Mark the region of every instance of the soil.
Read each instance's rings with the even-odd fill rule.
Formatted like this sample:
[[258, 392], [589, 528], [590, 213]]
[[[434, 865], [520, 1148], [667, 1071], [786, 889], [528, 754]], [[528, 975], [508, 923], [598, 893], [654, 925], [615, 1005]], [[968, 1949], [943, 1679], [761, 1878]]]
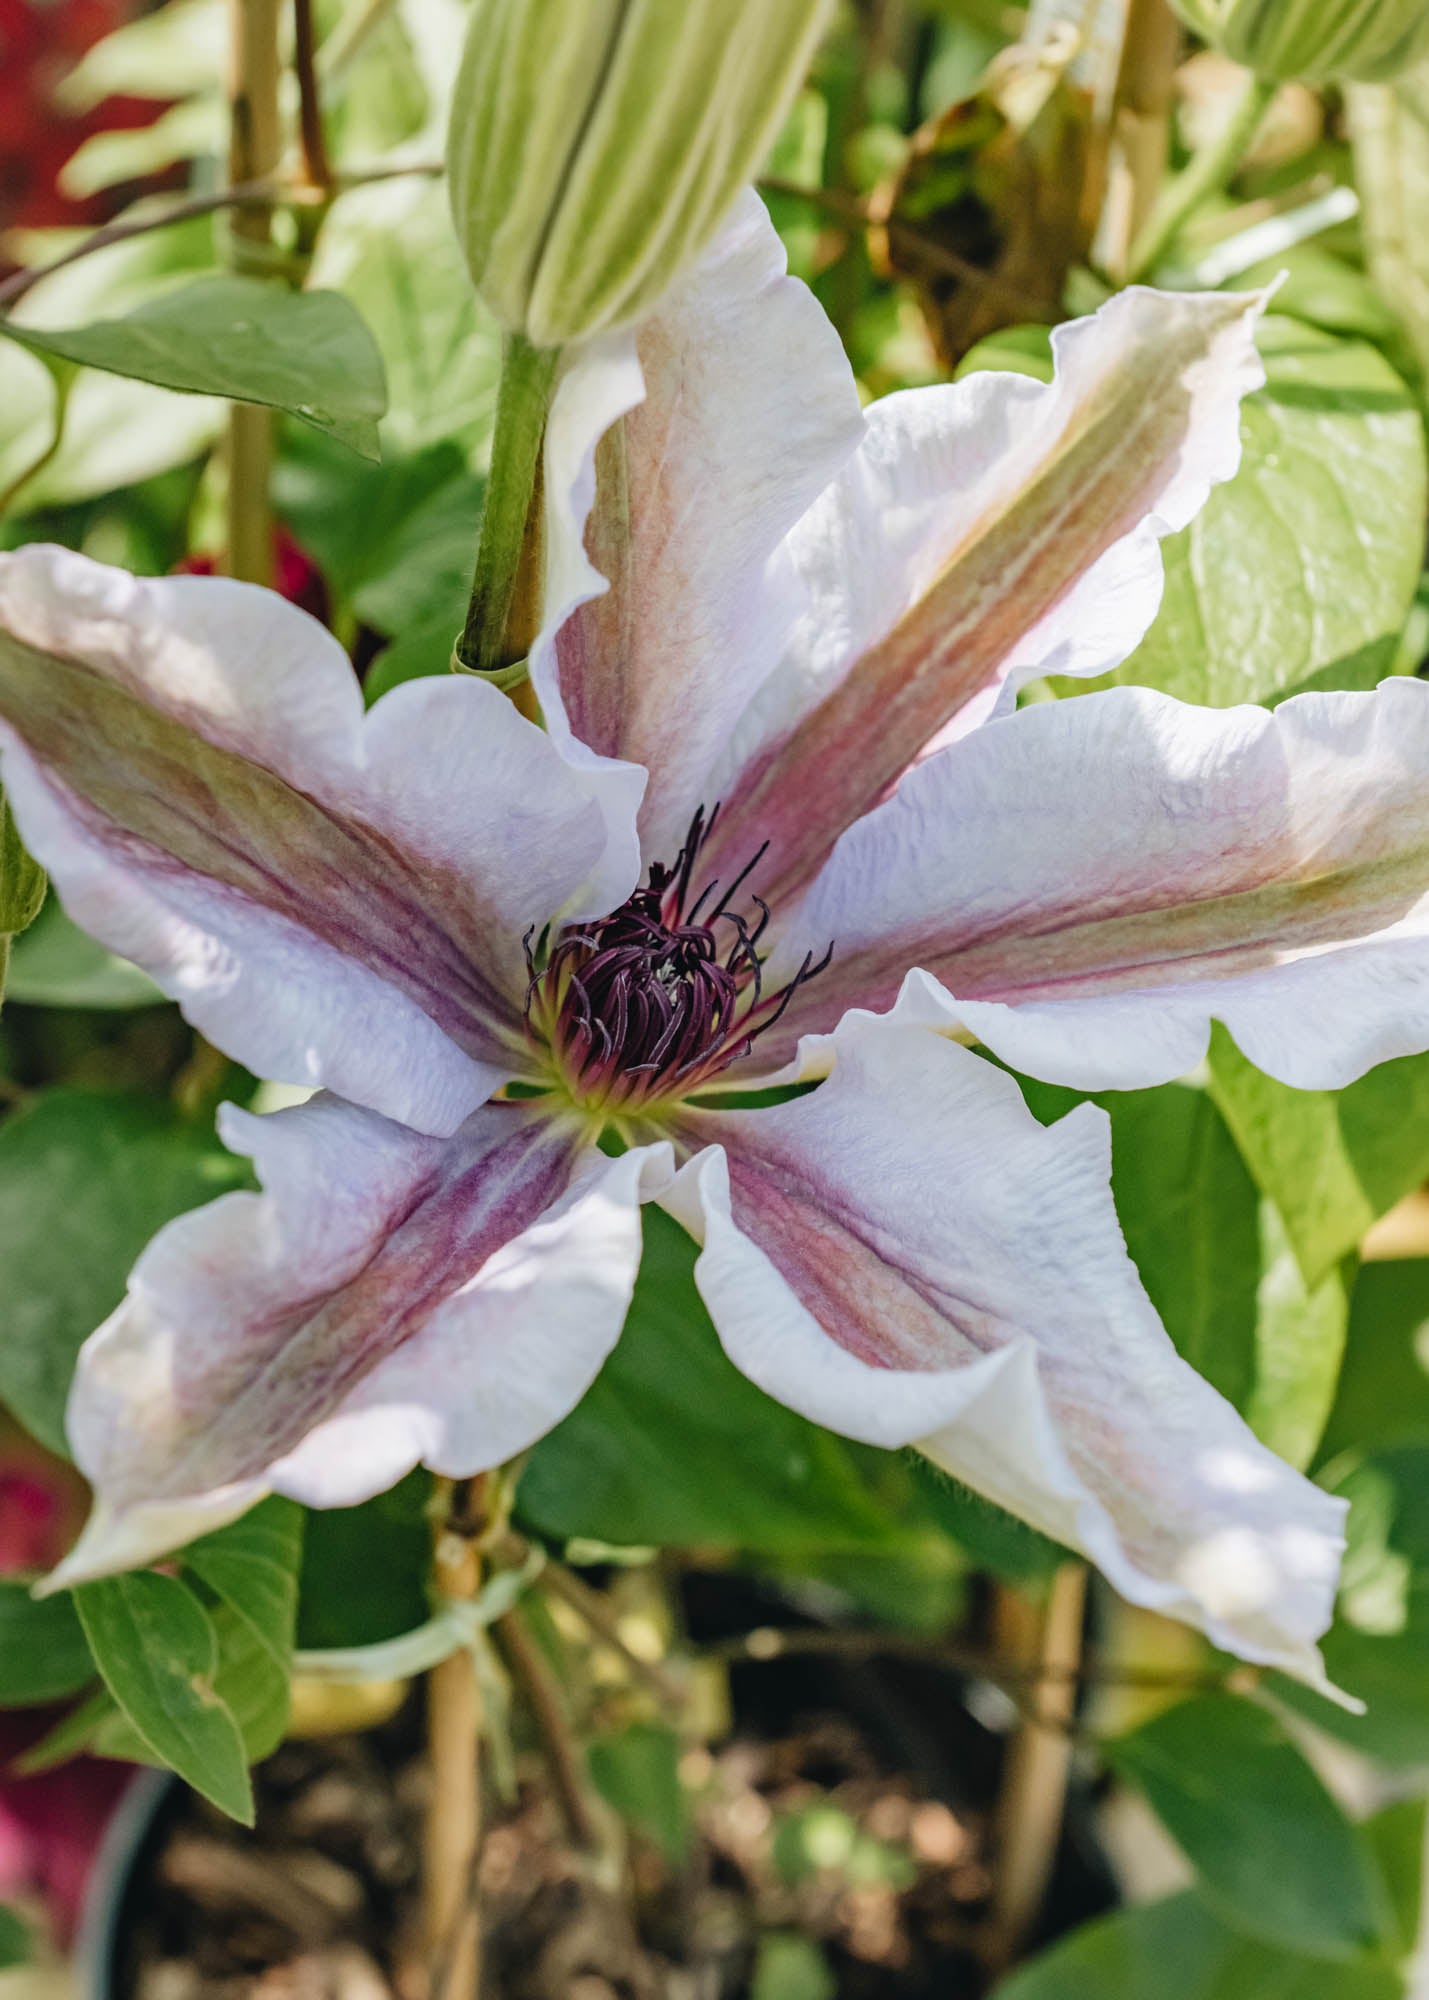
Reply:
[[[976, 1945], [990, 1885], [990, 1816], [1004, 1747], [998, 1731], [975, 1719], [954, 1676], [922, 1663], [792, 1659], [737, 1665], [728, 1678], [733, 1727], [719, 1746], [689, 1751], [681, 1773], [696, 1800], [695, 1836], [682, 1863], [634, 1833], [617, 1864], [574, 1851], [535, 1742], [518, 1750], [516, 1796], [491, 1808], [480, 1881], [485, 1947], [484, 2000], [936, 2000], [979, 2000], [989, 1985]], [[249, 1834], [176, 1787], [131, 1883], [116, 2000], [427, 2000], [415, 1935], [419, 1837], [426, 1782], [416, 1697], [389, 1725], [367, 1735], [286, 1744], [256, 1772], [258, 1824]], [[1075, 1799], [1041, 1927], [1049, 1935], [1107, 1905], [1112, 1891]]]

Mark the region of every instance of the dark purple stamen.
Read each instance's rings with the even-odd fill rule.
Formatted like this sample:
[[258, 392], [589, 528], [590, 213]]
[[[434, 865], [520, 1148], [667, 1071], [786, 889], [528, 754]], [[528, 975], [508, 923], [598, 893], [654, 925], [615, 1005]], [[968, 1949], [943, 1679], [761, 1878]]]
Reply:
[[[761, 846], [702, 920], [699, 913], [721, 887], [713, 880], [689, 901], [698, 854], [715, 823], [718, 808], [706, 818], [701, 808], [673, 865], [651, 864], [646, 883], [610, 916], [561, 932], [544, 958], [525, 940], [530, 979], [526, 1011], [529, 1032], [550, 1050], [568, 1083], [585, 1099], [628, 1106], [697, 1089], [744, 1054], [781, 1017], [796, 991], [828, 965], [833, 947], [818, 961], [809, 953], [791, 981], [773, 994], [764, 993], [758, 947], [771, 918], [767, 905], [750, 890], [756, 921], [728, 907], [766, 852]], [[720, 923], [729, 927], [733, 939], [722, 943], [715, 932]]]

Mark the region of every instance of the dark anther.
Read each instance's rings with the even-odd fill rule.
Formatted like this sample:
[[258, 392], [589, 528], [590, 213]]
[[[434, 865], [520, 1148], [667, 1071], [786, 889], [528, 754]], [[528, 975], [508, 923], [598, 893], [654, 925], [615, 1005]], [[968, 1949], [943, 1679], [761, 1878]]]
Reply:
[[609, 916], [561, 932], [543, 955], [530, 931], [523, 940], [529, 976], [526, 1010], [529, 1031], [548, 1047], [573, 1087], [594, 1101], [630, 1103], [691, 1091], [749, 1052], [758, 1037], [782, 1017], [796, 991], [826, 968], [833, 948], [816, 962], [810, 953], [787, 986], [766, 995], [758, 947], [771, 920], [767, 904], [751, 890], [745, 892], [756, 920], [730, 907], [767, 851], [762, 845], [702, 918], [700, 913], [723, 886], [712, 880], [690, 901], [698, 857], [718, 815], [718, 806], [708, 816], [698, 811], [673, 865], [651, 864], [646, 882]]

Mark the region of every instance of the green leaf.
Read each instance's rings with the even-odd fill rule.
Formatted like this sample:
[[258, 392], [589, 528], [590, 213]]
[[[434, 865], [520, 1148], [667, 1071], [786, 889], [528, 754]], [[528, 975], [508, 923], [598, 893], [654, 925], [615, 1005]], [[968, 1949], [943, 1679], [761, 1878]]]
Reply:
[[1353, 1270], [1350, 1259], [1332, 1269], [1313, 1289], [1306, 1285], [1280, 1215], [1270, 1202], [1260, 1203], [1262, 1271], [1258, 1288], [1254, 1387], [1243, 1408], [1253, 1430], [1274, 1451], [1301, 1470], [1311, 1462], [1333, 1405], [1346, 1341]]
[[32, 1942], [29, 1924], [12, 1908], [0, 1903], [0, 1970], [7, 1970], [26, 1964], [31, 1956]]
[[1334, 1622], [1322, 1645], [1330, 1680], [1365, 1702], [1366, 1713], [1356, 1716], [1326, 1702], [1298, 1684], [1276, 1679], [1278, 1698], [1361, 1752], [1394, 1767], [1410, 1768], [1429, 1763], [1429, 1445], [1409, 1444], [1369, 1454], [1346, 1453], [1320, 1475], [1323, 1483], [1350, 1500], [1346, 1550]]
[[[27, 510], [72, 502], [132, 485], [190, 461], [216, 441], [225, 421], [222, 407], [206, 398], [178, 398], [142, 382], [81, 370], [69, 395], [63, 442], [56, 458], [24, 486], [23, 503]], [[79, 259], [37, 284], [7, 319], [8, 326], [75, 325], [116, 314], [212, 264], [212, 218], [202, 217], [139, 236]], [[53, 388], [47, 365], [17, 344], [0, 340], [0, 488], [33, 463], [51, 436]], [[40, 264], [74, 246], [74, 231], [27, 232], [28, 260]]]
[[376, 423], [387, 401], [380, 353], [359, 314], [347, 299], [329, 291], [291, 292], [284, 284], [217, 272], [140, 304], [123, 316], [69, 329], [44, 329], [0, 319], [0, 333], [32, 351], [165, 388], [283, 408], [372, 458], [379, 454]]
[[645, 1248], [632, 1306], [618, 1347], [576, 1411], [535, 1448], [520, 1482], [519, 1505], [524, 1518], [552, 1538], [585, 1537], [613, 1544], [685, 1545], [708, 1542], [772, 1555], [878, 1546], [897, 1534], [897, 1525], [869, 1499], [844, 1443], [766, 1397], [724, 1355], [693, 1282], [694, 1247], [676, 1223], [652, 1207], [644, 1212]]
[[1223, 1120], [1204, 1092], [1173, 1084], [1160, 1090], [1103, 1097], [1113, 1125], [1113, 1192], [1128, 1245], [1151, 1298], [1181, 1354], [1236, 1406], [1245, 1409], [1256, 1392], [1257, 1289], [1262, 1268], [1257, 1196]]
[[253, 1823], [253, 1805], [243, 1739], [232, 1712], [214, 1689], [220, 1648], [213, 1623], [193, 1593], [179, 1580], [147, 1570], [79, 1586], [74, 1593], [78, 1613], [105, 1684], [147, 1749], [221, 1809], [248, 1826]]
[[[1242, 464], [1234, 479], [1216, 488], [1189, 528], [1161, 543], [1167, 583], [1159, 615], [1143, 642], [1110, 681], [1155, 686], [1188, 701], [1216, 706], [1272, 699], [1312, 681], [1323, 686], [1369, 687], [1389, 669], [1419, 581], [1426, 483], [1425, 445], [1418, 409], [1409, 389], [1376, 349], [1278, 316], [1263, 321], [1257, 335], [1268, 382], [1242, 405]], [[991, 365], [1047, 377], [1047, 329], [1017, 328], [980, 344], [965, 360], [959, 374]], [[1059, 684], [1065, 694], [1085, 691], [1086, 682]]]
[[1429, 1259], [1405, 1259], [1363, 1265], [1357, 1274], [1352, 1294], [1346, 1351], [1336, 1397], [1321, 1448], [1326, 1459], [1348, 1450], [1377, 1449], [1408, 1443], [1429, 1443]]
[[[1174, 1084], [1152, 1091], [1104, 1094], [1097, 1099], [1113, 1123], [1113, 1194], [1127, 1242], [1150, 1296], [1180, 1353], [1239, 1409], [1270, 1447], [1303, 1467], [1312, 1457], [1334, 1397], [1348, 1319], [1349, 1269], [1336, 1265], [1311, 1289], [1304, 1283], [1277, 1211], [1261, 1198], [1215, 1102], [1200, 1089]], [[1033, 1114], [1048, 1123], [1081, 1101], [1077, 1093], [1019, 1078]]]
[[130, 1266], [156, 1229], [174, 1216], [248, 1181], [249, 1169], [163, 1103], [134, 1096], [62, 1089], [37, 1096], [0, 1125], [0, 1269], [5, 1273], [6, 1335], [0, 1343], [0, 1398], [48, 1448], [64, 1453], [64, 1406], [79, 1347], [121, 1299]]
[[1372, 1948], [1381, 1937], [1386, 1911], [1384, 1891], [1363, 1838], [1346, 1817], [1271, 1712], [1231, 1694], [1207, 1694], [1180, 1703], [1104, 1747], [1112, 1768], [1138, 1786], [1193, 1865], [1207, 1899], [1227, 1921], [1253, 1937], [1311, 1955], [1341, 1956]]
[[1211, 1042], [1209, 1088], [1257, 1185], [1279, 1211], [1307, 1284], [1315, 1287], [1361, 1239], [1371, 1223], [1429, 1175], [1429, 1056], [1415, 1056], [1384, 1063], [1341, 1092], [1299, 1091], [1270, 1078], [1250, 1064], [1218, 1024]]
[[1425, 67], [1422, 63], [1395, 83], [1352, 86], [1347, 93], [1356, 180], [1361, 199], [1368, 270], [1384, 301], [1397, 314], [1411, 344], [1421, 375], [1429, 376], [1429, 246], [1414, 219], [1422, 215], [1429, 198], [1429, 123], [1422, 97]]
[[413, 453], [444, 439], [455, 439], [472, 465], [483, 464], [489, 448], [500, 369], [500, 332], [476, 301], [453, 230], [444, 189], [437, 183], [395, 180], [346, 193], [325, 222], [314, 261], [312, 282], [340, 290], [355, 302], [373, 332], [385, 362], [389, 401], [383, 428], [384, 446], [399, 454]]
[[421, 1625], [431, 1613], [424, 1586], [432, 1536], [426, 1508], [431, 1489], [430, 1475], [419, 1469], [388, 1492], [354, 1508], [312, 1510], [305, 1518], [298, 1609], [299, 1642], [304, 1649], [334, 1649], [367, 1645], [394, 1638]]
[[294, 1502], [274, 1496], [237, 1521], [189, 1545], [183, 1552], [184, 1568], [217, 1596], [220, 1605], [213, 1615], [219, 1641], [218, 1691], [236, 1715], [250, 1761], [266, 1756], [281, 1739], [287, 1724], [303, 1533], [303, 1512]]
[[674, 1866], [680, 1865], [688, 1851], [692, 1833], [690, 1802], [679, 1773], [681, 1742], [675, 1731], [663, 1724], [637, 1721], [618, 1731], [595, 1738], [587, 1747], [587, 1759], [592, 1781], [603, 1799], [633, 1827], [655, 1843]]
[[1405, 1983], [1397, 1972], [1381, 1964], [1328, 1962], [1263, 1945], [1226, 1927], [1192, 1891], [1088, 1922], [997, 1986], [992, 2000], [1405, 2000]]
[[36, 918], [45, 896], [46, 878], [44, 872], [23, 847], [4, 793], [0, 789], [0, 938], [25, 932]]
[[276, 483], [276, 506], [301, 544], [315, 557], [329, 586], [349, 615], [393, 638], [364, 676], [368, 703], [406, 679], [449, 671], [453, 640], [466, 614], [485, 481], [468, 470], [462, 450], [450, 440], [354, 473], [350, 460], [317, 435], [295, 432], [284, 455]]
[[354, 464], [351, 455], [322, 434], [303, 426], [286, 427], [274, 481], [274, 509], [321, 570], [326, 584], [344, 606], [351, 608], [356, 594], [391, 572], [391, 545], [406, 521], [446, 487], [469, 476], [463, 451], [449, 440], [405, 456], [387, 453], [380, 464]]
[[25, 1582], [7, 1578], [0, 1581], [0, 1709], [59, 1701], [77, 1692], [94, 1678], [95, 1667], [71, 1600], [65, 1596], [36, 1600]]
[[1361, 1829], [1373, 1853], [1384, 1885], [1392, 1915], [1396, 1953], [1407, 1956], [1414, 1948], [1419, 1937], [1423, 1914], [1426, 1832], [1429, 1803], [1421, 1796], [1398, 1800], [1363, 1823]]
[[1426, 473], [1422, 424], [1412, 394], [1377, 351], [1364, 343], [1343, 341], [1291, 321], [1273, 317], [1258, 335], [1268, 383], [1243, 405], [1243, 460], [1235, 479], [1216, 488], [1189, 528], [1164, 543], [1166, 588], [1160, 613], [1143, 643], [1111, 680], [1156, 687], [1187, 700], [1216, 706], [1271, 699], [1312, 681], [1325, 687], [1369, 687], [1390, 668], [1421, 569]]
[[29, 1004], [101, 1010], [122, 1010], [164, 1004], [166, 996], [138, 967], [108, 952], [67, 917], [57, 899], [51, 896], [30, 928], [14, 943], [6, 992], [7, 999]]

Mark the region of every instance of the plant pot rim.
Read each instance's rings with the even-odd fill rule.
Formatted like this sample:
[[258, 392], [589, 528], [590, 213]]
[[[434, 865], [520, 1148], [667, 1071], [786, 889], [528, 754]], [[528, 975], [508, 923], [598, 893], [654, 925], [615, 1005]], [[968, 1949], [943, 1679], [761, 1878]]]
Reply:
[[124, 1910], [136, 1865], [166, 1805], [181, 1782], [169, 1771], [140, 1769], [122, 1795], [109, 1820], [95, 1854], [84, 1893], [74, 1955], [80, 2000], [115, 2000], [117, 1960]]

